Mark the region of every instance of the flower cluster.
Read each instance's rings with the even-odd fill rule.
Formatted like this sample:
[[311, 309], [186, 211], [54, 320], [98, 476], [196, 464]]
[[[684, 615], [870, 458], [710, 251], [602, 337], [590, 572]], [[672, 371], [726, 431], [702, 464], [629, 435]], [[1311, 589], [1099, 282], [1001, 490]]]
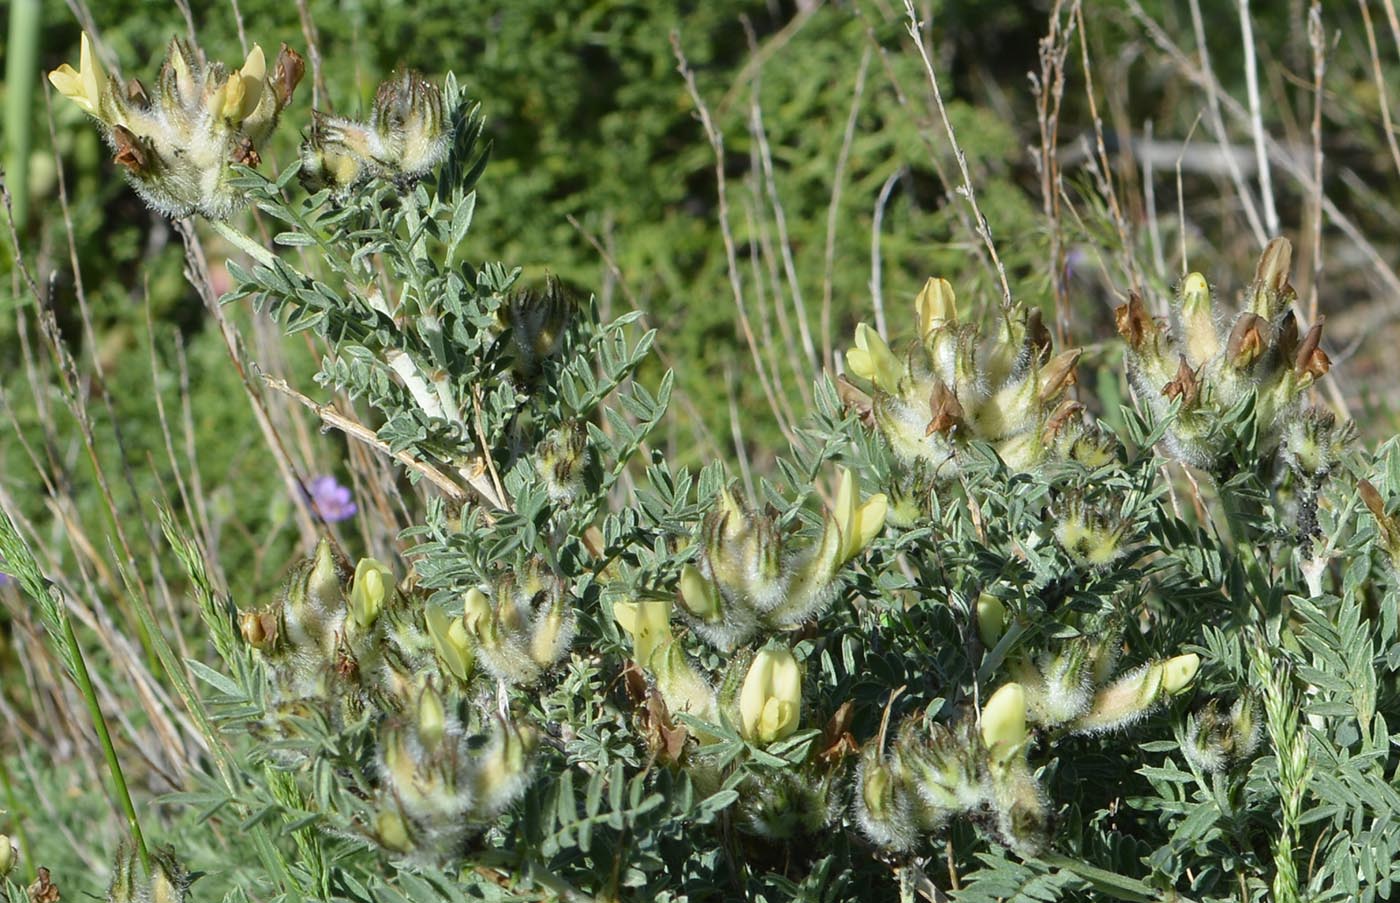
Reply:
[[706, 516], [702, 530], [702, 551], [698, 565], [687, 564], [682, 571], [679, 596], [682, 607], [692, 618], [696, 631], [712, 645], [724, 651], [734, 650], [760, 634], [792, 629], [820, 613], [834, 598], [839, 570], [873, 540], [883, 526], [887, 508], [886, 496], [878, 493], [860, 502], [858, 480], [843, 470], [833, 510], [827, 514], [819, 539], [794, 548], [786, 542], [772, 514], [747, 511], [728, 490], [721, 491], [717, 507]]
[[187, 869], [178, 861], [172, 848], [164, 847], [152, 850], [148, 867], [142, 864], [135, 846], [124, 844], [119, 850], [114, 863], [106, 897], [107, 903], [183, 903], [188, 900], [192, 877]]
[[1269, 453], [1286, 440], [1303, 462], [1318, 457], [1317, 466], [1326, 466], [1331, 449], [1345, 444], [1345, 437], [1331, 437], [1333, 422], [1319, 445], [1317, 436], [1288, 428], [1297, 422], [1304, 392], [1328, 371], [1332, 362], [1320, 346], [1323, 324], [1321, 318], [1301, 336], [1294, 308], [1296, 293], [1289, 282], [1292, 248], [1287, 239], [1275, 238], [1264, 250], [1241, 309], [1228, 324], [1221, 322], [1205, 278], [1199, 272], [1188, 275], [1180, 285], [1173, 309], [1174, 328], [1150, 316], [1143, 300], [1135, 295], [1116, 311], [1117, 329], [1128, 344], [1128, 372], [1140, 400], [1160, 420], [1171, 420], [1166, 445], [1171, 454], [1189, 464], [1213, 471], [1242, 438], [1234, 425], [1238, 411], [1252, 400], [1261, 453]]
[[869, 837], [880, 846], [899, 851], [913, 850], [922, 836], [941, 830], [953, 817], [990, 809], [1002, 842], [1024, 853], [1033, 853], [1041, 844], [1048, 813], [1044, 795], [1030, 770], [1026, 755], [1030, 745], [1025, 694], [1020, 686], [1010, 682], [990, 697], [977, 719], [966, 718], [950, 726], [937, 723], [926, 729], [915, 719], [906, 720], [888, 754], [878, 738], [867, 745], [857, 770], [855, 808], [860, 824]]
[[984, 342], [976, 325], [959, 323], [954, 290], [945, 279], [930, 279], [914, 301], [919, 337], [898, 354], [870, 327], [861, 323], [855, 334], [855, 347], [846, 352], [847, 373], [859, 382], [842, 384], [845, 399], [877, 426], [894, 452], [907, 463], [923, 462], [938, 480], [956, 476], [963, 451], [972, 440], [988, 443], [1013, 470], [1028, 470], [1050, 457], [1074, 460], [1092, 468], [1114, 460], [1116, 441], [1084, 418], [1084, 406], [1063, 396], [1075, 380], [1079, 349], [1053, 354], [1050, 336], [1037, 311], [1006, 310], [996, 335]]
[[[373, 559], [362, 559], [351, 572], [323, 539], [314, 557], [297, 566], [278, 601], [240, 616], [241, 633], [266, 667], [270, 728], [284, 740], [295, 739], [305, 716], [316, 715], [338, 732], [363, 724], [372, 729], [376, 764], [373, 786], [362, 789], [371, 809], [355, 821], [355, 832], [389, 851], [435, 862], [458, 852], [464, 839], [490, 821], [523, 791], [536, 738], [532, 730], [484, 710], [484, 687], [473, 683], [479, 661], [494, 675], [504, 647], [515, 639], [501, 623], [503, 611], [519, 615], [533, 584], [508, 597], [502, 587], [496, 593], [507, 602], [493, 613], [479, 589], [467, 593], [467, 617], [455, 617], [396, 586], [391, 570]], [[573, 616], [567, 602], [543, 585], [537, 591], [552, 600], [535, 620], [537, 636], [553, 625], [552, 641], [525, 652], [534, 679], [566, 649]]]
[[1200, 711], [1189, 717], [1185, 741], [1181, 748], [1188, 761], [1204, 772], [1219, 773], [1231, 765], [1247, 759], [1257, 748], [1262, 738], [1262, 726], [1254, 701], [1246, 696], [1241, 696], [1226, 713], [1221, 711], [1217, 700], [1211, 699]]
[[310, 133], [301, 148], [301, 181], [309, 191], [328, 189], [339, 199], [347, 198], [352, 190], [375, 178], [405, 184], [421, 178], [446, 158], [451, 145], [451, 132], [441, 91], [413, 70], [402, 70], [380, 84], [367, 123], [314, 112]]
[[[1006, 665], [1009, 673], [1023, 689], [1029, 721], [1042, 727], [1062, 729], [1069, 733], [1098, 733], [1126, 727], [1146, 716], [1171, 697], [1179, 694], [1192, 684], [1201, 661], [1194, 652], [1147, 663], [1111, 680], [1118, 661], [1120, 646], [1110, 625], [1099, 625], [1099, 630], [1088, 630], [1077, 615], [1069, 615], [1069, 625], [1079, 635], [1052, 642], [1035, 657], [1020, 653], [1011, 654]], [[1004, 605], [993, 596], [985, 593], [977, 603], [977, 627], [985, 648], [995, 648], [1005, 631], [1008, 616]]]
[[283, 44], [270, 70], [262, 48], [255, 44], [241, 68], [231, 72], [220, 63], [203, 63], [201, 52], [179, 39], [172, 39], [153, 92], [133, 78], [124, 88], [102, 68], [85, 33], [81, 43], [79, 70], [65, 64], [48, 75], [53, 86], [99, 122], [106, 139], [136, 190], [155, 209], [172, 218], [198, 213], [215, 220], [226, 218], [243, 205], [243, 198], [231, 184], [232, 164], [259, 165], [261, 151], [302, 77], [304, 68], [301, 56]]

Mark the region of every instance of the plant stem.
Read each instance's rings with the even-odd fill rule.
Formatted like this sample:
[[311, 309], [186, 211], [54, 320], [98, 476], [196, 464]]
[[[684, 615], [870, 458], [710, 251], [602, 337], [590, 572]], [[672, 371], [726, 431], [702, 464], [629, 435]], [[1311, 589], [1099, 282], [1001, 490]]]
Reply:
[[117, 795], [123, 807], [130, 831], [144, 869], [149, 875], [150, 869], [150, 860], [135, 808], [132, 800], [82, 653], [65, 610], [61, 616], [64, 643], [68, 646], [74, 665], [74, 673], [102, 747], [113, 781]]
[[272, 267], [277, 259], [275, 254], [243, 232], [222, 221], [210, 220], [209, 222], [214, 231], [264, 266]]
[[32, 145], [33, 110], [36, 105], [42, 106], [42, 95], [35, 91], [35, 75], [38, 70], [37, 53], [42, 12], [39, 0], [14, 0], [10, 10], [7, 47], [5, 123], [5, 167], [13, 200], [14, 227], [22, 232], [27, 222], [30, 197], [29, 184], [29, 161]]

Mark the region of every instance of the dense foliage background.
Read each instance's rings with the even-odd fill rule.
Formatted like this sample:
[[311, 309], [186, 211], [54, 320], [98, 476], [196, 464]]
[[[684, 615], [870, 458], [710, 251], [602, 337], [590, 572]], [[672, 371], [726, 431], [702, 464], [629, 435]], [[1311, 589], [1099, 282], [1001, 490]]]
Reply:
[[[215, 310], [186, 279], [193, 232], [146, 209], [121, 178], [85, 115], [49, 89], [41, 74], [76, 58], [80, 31], [93, 33], [109, 69], [152, 74], [171, 35], [194, 36], [212, 59], [241, 60], [245, 41], [316, 48], [296, 108], [262, 159], [271, 178], [293, 161], [309, 109], [362, 116], [380, 80], [406, 64], [439, 82], [450, 70], [481, 110], [489, 161], [457, 259], [520, 266], [519, 285], [542, 286], [548, 276], [595, 304], [599, 324], [638, 310], [657, 336], [635, 379], [654, 390], [674, 368], [672, 403], [615, 489], [656, 488], [651, 455], [678, 473], [721, 462], [757, 505], [768, 477], [782, 487], [786, 522], [799, 523], [810, 482], [829, 457], [856, 461], [885, 491], [895, 479], [877, 444], [854, 453], [812, 449], [809, 437], [849, 431], [822, 375], [841, 372], [856, 322], [874, 322], [888, 339], [910, 335], [908, 305], [931, 274], [953, 282], [969, 322], [992, 323], [1003, 288], [960, 188], [964, 161], [1016, 301], [1042, 313], [1059, 347], [1080, 347], [1081, 400], [1133, 448], [1119, 491], [1146, 481], [1157, 465], [1139, 442], [1157, 426], [1136, 418], [1112, 312], [1131, 288], [1166, 299], [1186, 270], [1202, 271], [1228, 305], [1247, 286], [1266, 238], [1287, 233], [1296, 247], [1292, 277], [1304, 309], [1327, 316], [1326, 345], [1337, 367], [1317, 394], [1353, 418], [1368, 449], [1396, 433], [1394, 324], [1400, 290], [1400, 157], [1391, 117], [1400, 88], [1400, 36], [1390, 4], [1257, 4], [1244, 37], [1236, 4], [1129, 3], [916, 3], [958, 158], [901, 6], [892, 3], [360, 2], [275, 3], [247, 0], [190, 10], [117, 0], [99, 4], [11, 3], [5, 52], [5, 182], [14, 236], [1, 243], [0, 368], [7, 427], [0, 451], [2, 503], [37, 548], [47, 577], [62, 580], [137, 799], [192, 866], [210, 873], [199, 894], [239, 893], [219, 868], [247, 822], [217, 811], [195, 776], [208, 774], [136, 596], [154, 599], [180, 658], [208, 658], [195, 581], [161, 523], [162, 506], [181, 512], [215, 588], [246, 607], [273, 595], [326, 528], [346, 547], [392, 562], [426, 538], [399, 533], [421, 522], [428, 494], [267, 383], [264, 371], [311, 395], [327, 344], [236, 303]], [[7, 582], [0, 672], [5, 823], [23, 826], [26, 865], [49, 864], [69, 897], [103, 891], [123, 826], [108, 798], [101, 750], [52, 650], [39, 642], [34, 604]], [[1072, 739], [1046, 775], [1083, 862], [1199, 879], [1192, 854], [1229, 879], [1237, 861], [1257, 866], [1269, 841], [1231, 847], [1233, 831], [1250, 838], [1250, 804], [1278, 798], [1247, 784], [1201, 783], [1216, 807], [1164, 847], [1119, 812], [1126, 800], [1151, 798], [1165, 819], [1189, 813], [1184, 772], [1141, 760], [1168, 748]], [[1273, 558], [1296, 546], [1296, 508], [1279, 502], [1241, 545], [1204, 539], [1210, 518], [1146, 527], [1155, 549], [1201, 547], [1182, 588], [1214, 581], [1228, 588], [1206, 600], [1158, 585], [1154, 617], [1179, 628], [1138, 648], [1141, 657], [1215, 643], [1212, 693], [1248, 680], [1249, 664], [1210, 631], [1239, 629], [1251, 609], [1233, 590], [1270, 577]], [[1347, 603], [1297, 615], [1332, 644], [1293, 647], [1377, 661], [1380, 711], [1393, 704], [1394, 603], [1358, 564], [1329, 589]], [[1395, 767], [1389, 747], [1358, 726], [1339, 730], [1334, 747], [1375, 772], [1313, 793], [1311, 823], [1341, 818], [1347, 799], [1383, 792]], [[854, 733], [863, 742], [877, 729], [882, 694], [941, 655], [938, 672], [977, 669], [930, 639], [928, 649], [881, 650], [879, 680], [831, 688], [863, 703]], [[850, 612], [835, 630], [917, 628], [929, 637], [959, 637], [948, 613]], [[300, 487], [323, 475], [349, 488], [359, 513], [319, 524]], [[854, 580], [862, 593], [917, 596], [947, 574], [894, 577], [873, 567]], [[203, 231], [204, 285], [216, 295], [240, 284], [222, 261], [240, 250]], [[752, 876], [745, 892], [769, 899], [822, 894], [819, 870], [785, 884]], [[1312, 713], [1324, 718], [1352, 686], [1313, 661], [1306, 689], [1334, 694]], [[1005, 853], [970, 841], [959, 826], [957, 873]], [[1398, 488], [1393, 454], [1355, 467], [1388, 493]], [[1084, 876], [1050, 870], [1045, 886], [1045, 895], [1087, 893]], [[245, 215], [247, 232], [266, 243], [285, 227], [268, 211]], [[914, 686], [904, 705], [940, 712], [938, 689]], [[1361, 510], [1349, 486], [1333, 515], [1348, 531]], [[1167, 745], [1186, 722], [1174, 715], [1157, 723], [1150, 739]], [[977, 517], [942, 511], [953, 546]], [[981, 574], [990, 565], [968, 550], [946, 569]], [[1089, 791], [1102, 774], [1135, 776], [1109, 795]], [[630, 563], [673, 582], [676, 559]], [[1178, 468], [1164, 480], [1185, 500], [1191, 475]], [[1381, 824], [1400, 809], [1384, 801], [1360, 819]], [[303, 245], [286, 252], [306, 272], [317, 268]], [[358, 417], [378, 429], [386, 418], [363, 404]], [[1386, 625], [1363, 638], [1363, 617]]]

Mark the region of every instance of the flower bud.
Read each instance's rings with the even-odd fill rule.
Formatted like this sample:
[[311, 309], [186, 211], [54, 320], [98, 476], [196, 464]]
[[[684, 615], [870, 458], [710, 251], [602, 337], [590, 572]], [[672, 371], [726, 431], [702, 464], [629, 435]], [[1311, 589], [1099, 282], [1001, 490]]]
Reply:
[[1185, 345], [1191, 361], [1197, 367], [1210, 360], [1219, 352], [1220, 342], [1213, 315], [1211, 295], [1205, 278], [1199, 273], [1193, 272], [1186, 277], [1181, 286], [1181, 315]]
[[18, 851], [8, 835], [0, 834], [0, 879], [9, 874], [15, 866], [18, 856]]
[[309, 135], [301, 149], [301, 182], [311, 191], [329, 188], [337, 198], [345, 198], [353, 188], [371, 179], [415, 180], [424, 176], [446, 158], [452, 144], [441, 92], [416, 72], [409, 70], [397, 72], [378, 87], [369, 123], [316, 114]]
[[1179, 694], [1190, 686], [1199, 668], [1200, 660], [1196, 654], [1191, 653], [1143, 666], [1120, 678], [1097, 693], [1089, 711], [1074, 723], [1074, 731], [1088, 733], [1105, 731], [1127, 726], [1142, 718], [1168, 697]]
[[[149, 859], [149, 869], [143, 866], [134, 847], [123, 843], [119, 850], [114, 864], [106, 898], [109, 903], [183, 903], [187, 900], [190, 881], [189, 873], [176, 858], [173, 848], [163, 847], [152, 850]], [[30, 887], [30, 898], [36, 902], [42, 899], [54, 903], [59, 899], [56, 886], [48, 880], [47, 869], [40, 869], [42, 882], [52, 894], [35, 894], [34, 887]]]
[[903, 369], [881, 336], [866, 324], [860, 323], [855, 334], [855, 348], [847, 351], [846, 358], [848, 371], [855, 376], [873, 383], [880, 390], [892, 394], [897, 393], [898, 383]]
[[679, 601], [684, 609], [693, 616], [705, 622], [717, 622], [724, 616], [723, 600], [717, 588], [705, 578], [694, 565], [688, 563], [683, 566], [680, 581]]
[[913, 849], [918, 840], [919, 827], [914, 809], [913, 797], [897, 764], [884, 759], [876, 743], [870, 742], [863, 754], [856, 773], [856, 815], [863, 830], [878, 846], [898, 851]]
[[537, 613], [532, 625], [529, 641], [531, 659], [542, 668], [549, 668], [559, 661], [568, 649], [573, 637], [574, 629], [573, 609], [566, 595], [557, 586], [554, 592], [550, 593], [541, 609]]
[[1284, 425], [1281, 449], [1284, 460], [1296, 472], [1314, 482], [1329, 475], [1343, 463], [1348, 448], [1357, 436], [1356, 425], [1350, 421], [1338, 423], [1335, 414], [1323, 408], [1312, 407], [1303, 411], [1302, 416], [1291, 419]]
[[502, 811], [524, 791], [528, 781], [530, 760], [538, 741], [538, 734], [531, 728], [502, 721], [491, 740], [479, 755], [474, 783], [477, 813], [484, 818], [489, 818]]
[[740, 692], [739, 704], [741, 732], [746, 739], [759, 744], [769, 744], [791, 735], [799, 726], [801, 710], [802, 668], [789, 650], [770, 648], [759, 651], [750, 667]]
[[343, 593], [344, 569], [337, 560], [328, 540], [323, 537], [318, 544], [311, 568], [305, 583], [305, 598], [307, 603], [318, 611], [325, 613], [336, 611], [343, 602]]
[[1252, 298], [1251, 311], [1266, 320], [1272, 320], [1292, 305], [1295, 293], [1289, 281], [1292, 259], [1292, 245], [1286, 238], [1278, 237], [1270, 241], [1260, 258], [1256, 270], [1255, 280], [1251, 288]]
[[375, 820], [375, 832], [378, 843], [386, 849], [398, 853], [408, 853], [412, 848], [412, 843], [410, 839], [407, 826], [401, 814], [393, 810], [386, 809], [379, 812]]
[[442, 698], [430, 684], [426, 684], [419, 695], [416, 713], [416, 728], [418, 736], [425, 748], [430, 754], [438, 748], [445, 736], [447, 725], [446, 712]]
[[460, 681], [466, 681], [470, 678], [474, 662], [474, 654], [466, 627], [461, 618], [452, 618], [440, 606], [430, 605], [425, 608], [424, 615], [428, 634], [439, 659], [446, 671]]
[[1055, 654], [1044, 653], [1038, 670], [1039, 680], [1021, 682], [1026, 693], [1028, 714], [1033, 721], [1048, 727], [1054, 727], [1072, 720], [1084, 714], [1089, 707], [1094, 662], [1093, 649], [1086, 637], [1080, 637], [1068, 642]]
[[707, 514], [702, 525], [704, 560], [714, 584], [725, 597], [761, 610], [769, 610], [782, 600], [782, 539], [772, 516], [749, 511], [743, 508], [728, 489], [720, 491], [717, 507]]
[[916, 297], [915, 306], [918, 318], [920, 337], [926, 339], [932, 331], [948, 323], [956, 323], [957, 311], [955, 292], [948, 280], [940, 278], [929, 278], [923, 288]]
[[393, 576], [389, 568], [372, 558], [362, 558], [356, 565], [348, 601], [349, 612], [354, 623], [364, 632], [372, 627], [382, 608], [386, 596], [393, 588]]
[[420, 74], [411, 70], [401, 70], [382, 83], [377, 90], [371, 117], [371, 124], [391, 152], [391, 159], [398, 176], [418, 177], [425, 174], [445, 159], [450, 148], [450, 134], [446, 126], [447, 115], [440, 91]]
[[587, 430], [581, 421], [575, 421], [550, 432], [547, 438], [538, 444], [535, 451], [535, 468], [545, 483], [546, 490], [551, 500], [558, 504], [567, 504], [573, 501], [582, 487], [583, 472], [588, 461]]
[[1026, 724], [1026, 703], [1024, 690], [1018, 683], [1007, 683], [995, 692], [982, 709], [980, 727], [982, 739], [993, 763], [1007, 763], [1024, 749], [1028, 739]]
[[1006, 607], [1000, 599], [989, 593], [983, 592], [978, 598], [976, 605], [976, 619], [979, 636], [984, 646], [988, 649], [995, 647], [1004, 633], [1008, 619]]

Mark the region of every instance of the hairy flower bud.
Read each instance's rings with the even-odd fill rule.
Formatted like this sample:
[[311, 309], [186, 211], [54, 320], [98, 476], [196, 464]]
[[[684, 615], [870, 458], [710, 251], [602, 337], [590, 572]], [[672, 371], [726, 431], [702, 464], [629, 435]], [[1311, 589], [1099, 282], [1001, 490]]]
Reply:
[[118, 851], [106, 897], [108, 903], [183, 903], [189, 898], [190, 875], [176, 857], [173, 847], [163, 847], [152, 850], [149, 856], [149, 867], [142, 865], [135, 847], [124, 843]]
[[18, 851], [8, 835], [0, 834], [0, 878], [6, 877], [13, 869], [18, 859]]
[[867, 745], [856, 772], [856, 816], [863, 830], [876, 844], [889, 849], [900, 851], [912, 849], [918, 841], [919, 831], [913, 795], [898, 764], [884, 758], [876, 742]]
[[1246, 758], [1256, 749], [1261, 736], [1261, 727], [1253, 701], [1247, 697], [1240, 697], [1227, 714], [1219, 712], [1217, 700], [1212, 699], [1198, 712], [1189, 717], [1182, 752], [1191, 763], [1203, 771], [1217, 773]]
[[581, 421], [573, 421], [554, 430], [535, 447], [535, 469], [544, 481], [547, 492], [552, 502], [566, 505], [572, 503], [583, 486], [583, 474], [588, 462], [587, 429]]
[[1190, 686], [1199, 668], [1200, 660], [1196, 654], [1190, 653], [1143, 666], [1127, 674], [1097, 693], [1089, 711], [1074, 723], [1075, 732], [1092, 733], [1106, 731], [1130, 725], [1148, 714], [1169, 697], [1181, 693]]
[[789, 650], [767, 648], [760, 651], [750, 666], [740, 692], [739, 702], [741, 734], [747, 739], [758, 744], [769, 744], [793, 734], [800, 722], [801, 710], [802, 668]]

